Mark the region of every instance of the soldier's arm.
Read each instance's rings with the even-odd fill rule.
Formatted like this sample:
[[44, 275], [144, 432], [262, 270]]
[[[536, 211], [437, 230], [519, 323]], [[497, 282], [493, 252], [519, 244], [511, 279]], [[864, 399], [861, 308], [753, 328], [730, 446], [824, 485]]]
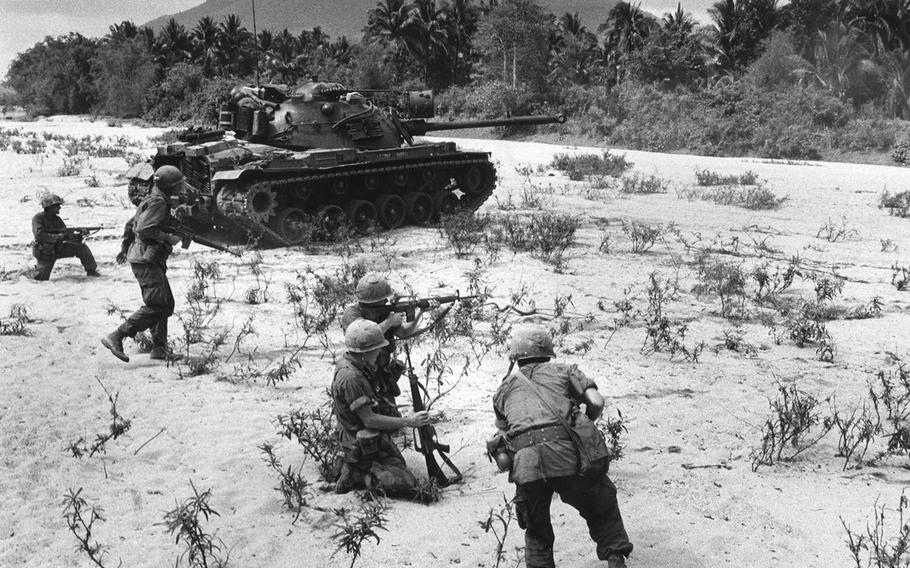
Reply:
[[584, 391], [583, 397], [585, 404], [585, 413], [592, 421], [597, 419], [602, 415], [605, 404], [605, 400], [596, 387], [591, 387]]
[[426, 411], [417, 412], [405, 417], [401, 417], [387, 416], [374, 413], [370, 405], [365, 405], [358, 408], [356, 412], [360, 419], [367, 428], [388, 431], [394, 431], [406, 427], [410, 427], [414, 428], [429, 425], [430, 421]]
[[33, 234], [36, 242], [43, 243], [54, 243], [58, 241], [62, 238], [62, 234], [53, 234], [47, 231], [48, 225], [46, 218], [40, 215], [37, 215], [32, 220], [32, 224]]
[[134, 232], [146, 242], [154, 242], [175, 244], [180, 242], [180, 238], [174, 235], [167, 233], [161, 229], [161, 226], [167, 218], [169, 213], [169, 208], [166, 202], [162, 200], [154, 200], [144, 212], [141, 219], [137, 218], [133, 228]]

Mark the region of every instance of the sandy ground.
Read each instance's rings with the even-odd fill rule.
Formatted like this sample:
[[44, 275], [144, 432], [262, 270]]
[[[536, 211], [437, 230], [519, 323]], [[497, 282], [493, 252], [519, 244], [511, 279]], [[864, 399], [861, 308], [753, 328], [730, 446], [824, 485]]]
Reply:
[[[585, 183], [542, 172], [529, 180], [549, 208], [579, 215], [584, 219], [563, 274], [531, 256], [504, 251], [484, 272], [494, 300], [503, 305], [523, 286], [539, 307], [552, 307], [556, 296], [572, 295], [572, 326], [591, 313], [595, 319], [567, 336], [564, 346], [592, 340], [593, 350], [560, 358], [580, 365], [607, 397], [610, 415], [618, 408], [628, 420], [625, 454], [611, 469], [634, 550], [630, 567], [776, 566], [852, 566], [840, 518], [858, 531], [864, 528], [876, 502], [893, 507], [910, 479], [906, 459], [893, 458], [843, 472], [833, 434], [795, 461], [751, 471], [750, 451], [757, 446], [777, 379], [823, 398], [835, 395], [839, 406], [858, 405], [875, 370], [894, 368], [889, 353], [906, 354], [908, 298], [890, 285], [892, 263], [905, 261], [910, 245], [910, 223], [876, 207], [882, 190], [906, 191], [908, 170], [892, 167], [689, 156], [627, 151], [635, 172], [671, 181], [668, 194], [624, 196], [615, 191], [587, 193]], [[125, 197], [126, 162], [120, 158], [92, 158], [79, 176], [58, 177], [63, 154], [28, 155], [0, 151], [0, 265], [6, 272], [0, 284], [0, 317], [16, 303], [29, 306], [28, 336], [0, 336], [0, 567], [89, 566], [63, 521], [62, 498], [68, 488], [81, 488], [89, 503], [104, 507], [106, 523], [96, 523], [94, 537], [109, 547], [106, 566], [155, 567], [172, 564], [181, 551], [161, 524], [165, 512], [191, 494], [189, 483], [212, 492], [211, 505], [219, 514], [204, 525], [225, 542], [233, 566], [348, 566], [351, 560], [334, 550], [335, 514], [310, 508], [294, 526], [276, 490], [277, 476], [263, 464], [257, 445], [273, 441], [284, 464], [299, 465], [305, 457], [300, 447], [277, 436], [276, 415], [322, 404], [332, 371], [332, 357], [312, 339], [301, 352], [301, 368], [280, 385], [226, 381], [239, 359], [223, 360], [211, 374], [181, 379], [175, 369], [152, 363], [127, 341], [133, 362], [123, 365], [99, 345], [99, 338], [117, 325], [120, 317], [111, 307], [129, 311], [139, 306], [139, 291], [128, 268], [114, 264], [121, 226], [132, 214]], [[756, 318], [741, 323], [744, 339], [758, 348], [754, 357], [715, 348], [732, 324], [720, 317], [717, 297], [695, 295], [691, 257], [675, 239], [644, 254], [633, 254], [617, 220], [674, 223], [689, 240], [739, 237], [744, 246], [765, 238], [782, 259], [796, 254], [818, 266], [833, 267], [848, 280], [836, 303], [851, 307], [881, 296], [884, 310], [879, 318], [828, 323], [838, 351], [833, 364], [818, 361], [814, 348], [774, 343]], [[513, 488], [483, 456], [483, 441], [492, 431], [491, 396], [508, 365], [504, 355], [495, 353], [469, 363], [469, 374], [435, 408], [445, 414], [437, 427], [465, 475], [464, 483], [447, 488], [436, 505], [393, 502], [381, 545], [366, 544], [358, 566], [494, 566], [496, 539], [478, 526]], [[226, 302], [208, 331], [239, 327], [251, 315], [256, 334], [244, 342], [244, 352], [256, 348], [260, 362], [288, 356], [301, 342], [283, 286], [308, 268], [330, 274], [346, 260], [328, 248], [310, 254], [286, 249], [261, 251], [271, 301], [254, 307], [241, 299], [255, 280], [246, 262], [196, 245], [172, 259], [170, 277], [181, 313], [194, 259], [219, 262], [223, 274], [215, 290]], [[350, 258], [380, 269], [389, 266], [395, 286], [428, 293], [467, 288], [466, 273], [474, 267], [474, 256], [456, 259], [436, 229], [407, 228], [365, 245]], [[628, 288], [642, 310], [648, 273], [675, 274], [679, 260], [681, 294], [665, 308], [673, 319], [690, 323], [686, 344], [707, 343], [698, 363], [671, 361], [665, 353], [641, 354], [644, 329], [639, 322], [619, 329], [608, 343], [618, 301]], [[58, 192], [67, 202], [61, 214], [70, 225], [104, 225], [89, 242], [105, 277], [87, 280], [76, 259], [60, 260], [50, 282], [38, 283], [16, 273], [32, 265], [30, 223], [42, 190]], [[677, 198], [676, 190], [694, 185], [696, 167], [734, 175], [752, 170], [788, 202], [776, 211], [754, 211]], [[460, 140], [462, 146], [491, 151], [501, 179], [494, 197], [519, 201], [525, 180], [514, 167], [547, 164], [555, 153], [600, 150], [531, 143]], [[558, 500], [553, 506], [557, 566], [599, 566], [582, 520]], [[145, 145], [136, 151], [152, 153], [147, 138], [159, 131], [58, 116], [32, 123], [3, 123], [0, 127], [73, 135], [127, 136]], [[79, 437], [104, 432], [110, 423], [108, 399], [97, 380], [119, 395], [117, 409], [133, 426], [102, 455], [75, 459], [65, 448]], [[359, 498], [314, 492], [309, 503], [321, 509], [356, 507]], [[830, 219], [854, 231], [848, 239], [830, 243], [815, 234]], [[513, 522], [502, 566], [512, 566], [523, 535]], [[451, 349], [453, 368], [471, 348], [462, 340]], [[800, 280], [787, 295], [810, 297], [811, 286]], [[307, 460], [301, 472], [316, 484], [316, 464]], [[424, 472], [420, 455], [405, 450], [412, 467]], [[597, 251], [605, 230], [610, 236], [611, 254]], [[341, 353], [341, 332], [334, 328], [331, 349]], [[881, 253], [881, 239], [890, 239], [898, 250]], [[418, 345], [414, 356], [422, 360], [428, 346]], [[498, 202], [491, 198], [483, 209], [496, 212]], [[180, 323], [173, 319], [172, 336], [180, 336]], [[756, 258], [739, 258], [751, 268]], [[90, 174], [100, 186], [87, 187]]]

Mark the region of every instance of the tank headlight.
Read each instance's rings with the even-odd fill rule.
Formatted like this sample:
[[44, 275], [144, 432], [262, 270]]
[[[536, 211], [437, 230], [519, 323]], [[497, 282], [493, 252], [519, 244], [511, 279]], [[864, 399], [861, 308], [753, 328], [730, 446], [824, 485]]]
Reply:
[[334, 112], [334, 105], [333, 105], [329, 103], [326, 103], [322, 104], [320, 109], [323, 114], [327, 116], [331, 116]]

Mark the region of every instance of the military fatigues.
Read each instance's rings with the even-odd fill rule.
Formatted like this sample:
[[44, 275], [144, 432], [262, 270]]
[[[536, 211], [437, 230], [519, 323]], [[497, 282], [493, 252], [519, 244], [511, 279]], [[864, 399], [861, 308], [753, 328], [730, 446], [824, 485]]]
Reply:
[[63, 241], [63, 234], [57, 232], [53, 233], [48, 231], [62, 231], [67, 227], [59, 215], [52, 215], [41, 211], [32, 218], [32, 227], [34, 238], [32, 252], [37, 262], [37, 267], [34, 276], [35, 280], [48, 280], [58, 258], [78, 257], [87, 273], [91, 274], [97, 272], [97, 264], [89, 248], [85, 243], [79, 242]]
[[[590, 536], [597, 544], [597, 557], [604, 561], [613, 555], [628, 556], [633, 547], [626, 534], [618, 506], [615, 487], [606, 475], [588, 478], [578, 475], [578, 456], [573, 443], [557, 419], [519, 375], [513, 374], [505, 379], [493, 397], [493, 404], [497, 419], [507, 424], [507, 434], [516, 450], [509, 479], [516, 483], [516, 505], [520, 527], [525, 528], [526, 562], [527, 568], [554, 568], [553, 547], [555, 538], [550, 518], [550, 505], [554, 492], [566, 503], [577, 509], [588, 525]], [[577, 404], [584, 401], [583, 394], [588, 388], [596, 388], [596, 384], [574, 366], [547, 362], [522, 365], [521, 373], [536, 385], [539, 392], [554, 409], [569, 417]]]
[[[398, 360], [394, 356], [396, 345], [395, 333], [399, 327], [393, 327], [386, 331], [384, 335], [389, 344], [382, 349], [376, 362], [377, 372], [376, 370], [377, 380], [376, 389], [380, 404], [383, 408], [382, 414], [393, 416], [402, 416], [396, 405], [396, 398], [401, 392], [398, 382], [403, 373], [405, 366]], [[385, 312], [379, 311], [371, 312], [371, 310], [362, 308], [358, 303], [346, 308], [342, 315], [341, 321], [342, 329], [346, 330], [352, 322], [362, 318], [378, 324], [386, 319]]]
[[127, 259], [140, 286], [144, 305], [131, 315], [117, 330], [125, 336], [132, 337], [138, 333], [147, 329], [151, 330], [153, 347], [167, 349], [167, 319], [174, 313], [175, 301], [166, 276], [166, 261], [172, 250], [165, 233], [160, 229], [160, 224], [168, 217], [169, 209], [167, 198], [160, 190], [155, 189], [140, 203], [132, 222], [133, 239], [129, 245]]
[[339, 434], [344, 454], [344, 463], [336, 492], [345, 492], [351, 489], [380, 487], [387, 496], [414, 496], [417, 485], [417, 479], [407, 468], [401, 453], [392, 440], [389, 431], [368, 430], [358, 416], [356, 411], [367, 405], [371, 406], [374, 413], [393, 417], [377, 392], [378, 378], [376, 372], [364, 363], [346, 353], [337, 364], [331, 390], [334, 414], [338, 424]]

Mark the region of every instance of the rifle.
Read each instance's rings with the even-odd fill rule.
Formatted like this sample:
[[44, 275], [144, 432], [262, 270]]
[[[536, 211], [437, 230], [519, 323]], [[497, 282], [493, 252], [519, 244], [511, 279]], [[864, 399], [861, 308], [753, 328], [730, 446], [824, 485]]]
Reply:
[[173, 219], [169, 219], [160, 225], [161, 230], [167, 233], [180, 237], [182, 240], [181, 247], [185, 249], [189, 248], [190, 243], [192, 242], [239, 257], [241, 257], [241, 254], [227, 247], [206, 238], [200, 235], [188, 227]]
[[95, 233], [101, 230], [104, 227], [96, 226], [79, 226], [77, 227], [68, 227], [60, 229], [47, 229], [46, 232], [50, 234], [58, 234], [63, 235], [62, 241], [76, 241], [81, 242], [84, 237]]
[[[435, 480], [441, 488], [461, 481], [462, 475], [458, 468], [454, 465], [447, 455], [450, 450], [450, 445], [438, 443], [435, 428], [431, 425], [416, 428], [415, 436], [415, 450], [423, 454], [426, 462], [428, 477]], [[427, 390], [421, 385], [412, 365], [409, 346], [405, 345], [408, 378], [410, 383], [413, 408], [416, 413], [426, 409], [420, 390]], [[454, 474], [452, 478], [447, 477], [434, 457], [434, 451], [438, 454], [444, 464], [450, 468]]]
[[372, 308], [381, 312], [383, 316], [387, 317], [390, 313], [403, 313], [406, 317], [406, 321], [413, 321], [416, 315], [416, 310], [429, 308], [433, 302], [440, 304], [447, 304], [462, 300], [482, 298], [478, 295], [461, 296], [457, 291], [455, 295], [433, 296], [422, 298], [416, 298], [401, 300], [396, 300], [388, 304]]

